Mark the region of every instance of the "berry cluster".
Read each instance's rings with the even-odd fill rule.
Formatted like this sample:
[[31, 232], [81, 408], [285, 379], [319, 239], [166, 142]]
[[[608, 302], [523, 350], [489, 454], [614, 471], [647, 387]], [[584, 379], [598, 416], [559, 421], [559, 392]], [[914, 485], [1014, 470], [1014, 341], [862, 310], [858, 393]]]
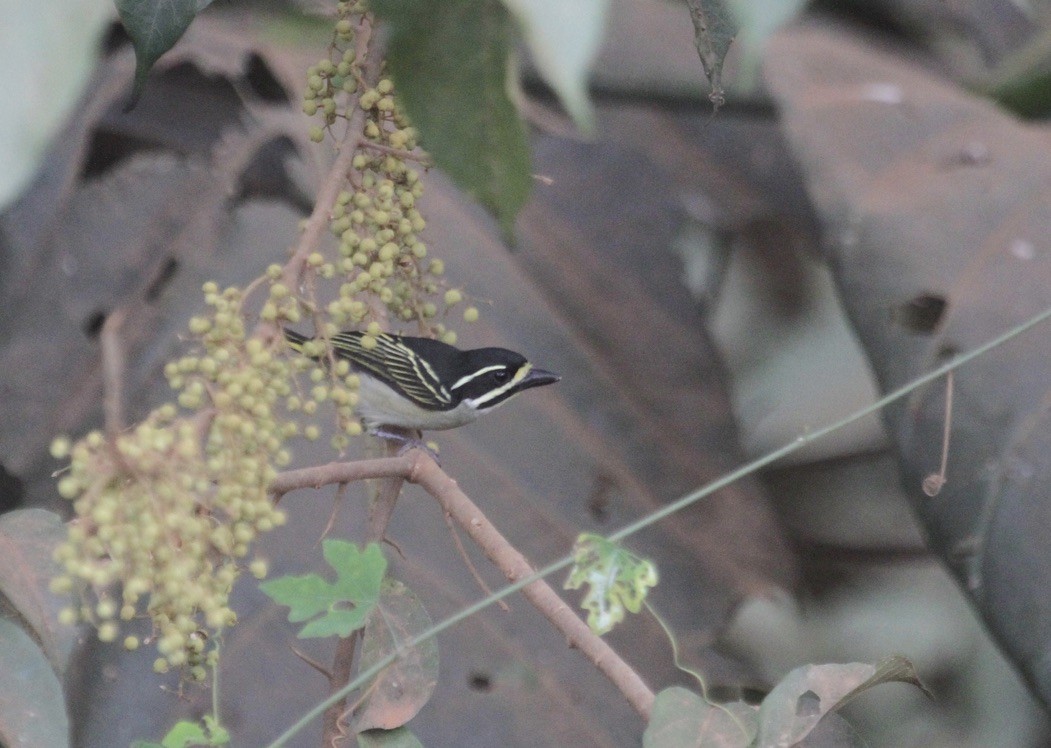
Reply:
[[[100, 639], [113, 642], [119, 634], [119, 623], [148, 615], [159, 655], [154, 669], [188, 666], [190, 678], [203, 680], [210, 653], [207, 646], [211, 634], [237, 621], [228, 604], [230, 590], [256, 536], [284, 523], [286, 515], [273, 505], [266, 490], [278, 467], [290, 461], [284, 443], [298, 428], [278, 417], [274, 405], [291, 394], [291, 364], [256, 338], [246, 339], [238, 289], [220, 292], [213, 282], [203, 287], [212, 315], [192, 318], [189, 328], [200, 343], [201, 352], [169, 363], [164, 371], [182, 407], [197, 411], [193, 418], [180, 418], [172, 403], [155, 410], [143, 423], [110, 441], [95, 431], [71, 448], [67, 440], [56, 440], [51, 451], [57, 457], [71, 456], [70, 470], [58, 481], [59, 494], [72, 501], [75, 514], [66, 541], [55, 552], [66, 573], [52, 581], [55, 591], [95, 591], [96, 604], [66, 609], [62, 618], [70, 623], [82, 620], [96, 625]], [[266, 576], [266, 562], [257, 558], [247, 565], [255, 576]], [[132, 635], [123, 640], [128, 649], [138, 648], [139, 639]], [[119, 582], [119, 595], [111, 590]]]
[[[436, 336], [453, 345], [457, 334], [437, 320], [463, 301], [463, 291], [446, 288], [443, 280], [444, 264], [440, 259], [428, 259], [428, 248], [419, 236], [426, 224], [416, 205], [424, 191], [419, 172], [408, 163], [422, 159], [417, 149], [418, 134], [406, 118], [395, 97], [393, 82], [384, 76], [371, 88], [365, 81], [353, 47], [355, 14], [362, 13], [361, 3], [340, 3], [334, 39], [327, 56], [309, 69], [303, 109], [308, 115], [320, 115], [325, 127], [315, 126], [310, 135], [316, 142], [324, 139], [325, 130], [341, 118], [348, 119], [356, 107], [364, 116], [364, 126], [353, 163], [355, 174], [331, 210], [331, 230], [339, 241], [339, 259], [330, 262], [319, 252], [308, 262], [322, 278], [341, 278], [338, 296], [325, 307], [330, 321], [323, 333], [330, 334], [344, 327], [361, 327], [372, 321], [415, 323], [419, 334]], [[470, 305], [462, 315], [467, 322], [478, 319], [478, 309]]]
[[[339, 247], [330, 257], [318, 251], [308, 255], [301, 288], [289, 288], [285, 267], [273, 264], [259, 282], [270, 284], [258, 316], [274, 328], [310, 317], [322, 339], [305, 343], [300, 355], [291, 352], [280, 339], [246, 335], [245, 292], [207, 282], [203, 290], [209, 312], [189, 321], [198, 351], [167, 364], [165, 374], [187, 416], [172, 403], [159, 408], [137, 427], [109, 438], [95, 431], [74, 445], [61, 438], [52, 445], [53, 456], [71, 460], [57, 487], [76, 512], [66, 541], [55, 553], [65, 572], [52, 582], [56, 592], [78, 591], [83, 602], [62, 612], [63, 621], [94, 623], [102, 640], [117, 640], [121, 622], [148, 616], [152, 624], [147, 639], [158, 646], [157, 671], [186, 667], [190, 678], [201, 680], [214, 660], [213, 635], [237, 621], [227, 602], [233, 583], [245, 566], [259, 579], [267, 574], [263, 559], [248, 560], [251, 543], [258, 535], [284, 523], [286, 516], [272, 505], [267, 489], [277, 470], [291, 460], [285, 444], [291, 436], [319, 439], [322, 430], [312, 420], [324, 403], [331, 404], [338, 425], [331, 446], [341, 453], [362, 427], [354, 416], [359, 381], [346, 360], [336, 360], [323, 339], [344, 328], [365, 329], [365, 346], [391, 322], [415, 325], [415, 332], [456, 344], [456, 333], [439, 321], [465, 300], [462, 291], [444, 284], [444, 262], [431, 256], [419, 236], [426, 224], [417, 206], [423, 188], [419, 172], [408, 163], [418, 162], [417, 135], [395, 100], [393, 83], [387, 77], [367, 86], [354, 47], [356, 23], [364, 11], [361, 0], [339, 3], [333, 42], [326, 57], [310, 69], [303, 111], [323, 120], [310, 134], [318, 142], [338, 119], [363, 123], [353, 159], [354, 172], [330, 209], [330, 227]], [[318, 282], [331, 285], [330, 302], [317, 303]], [[478, 319], [478, 309], [467, 305], [462, 317], [470, 323]], [[142, 642], [130, 633], [123, 642], [131, 650]], [[303, 426], [289, 419], [304, 416]]]

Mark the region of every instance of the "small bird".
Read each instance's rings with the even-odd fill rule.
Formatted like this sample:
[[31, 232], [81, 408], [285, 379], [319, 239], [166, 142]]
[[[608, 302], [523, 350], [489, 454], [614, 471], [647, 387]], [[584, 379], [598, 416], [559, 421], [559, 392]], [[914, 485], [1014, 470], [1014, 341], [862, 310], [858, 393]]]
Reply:
[[[526, 389], [551, 384], [560, 380], [560, 375], [535, 367], [519, 353], [496, 347], [463, 350], [434, 339], [381, 333], [371, 336], [377, 344], [366, 349], [362, 342], [366, 334], [358, 330], [334, 334], [330, 339], [334, 356], [348, 361], [360, 378], [359, 399], [355, 410], [368, 432], [380, 436], [408, 441], [404, 436], [385, 427], [414, 431], [451, 429], [470, 423]], [[311, 338], [285, 328], [284, 334], [291, 347], [298, 352]]]

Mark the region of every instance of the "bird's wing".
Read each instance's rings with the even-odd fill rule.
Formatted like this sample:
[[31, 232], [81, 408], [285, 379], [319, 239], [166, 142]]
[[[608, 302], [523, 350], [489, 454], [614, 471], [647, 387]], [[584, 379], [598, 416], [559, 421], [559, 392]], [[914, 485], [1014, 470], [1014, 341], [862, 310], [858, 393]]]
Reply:
[[362, 344], [363, 332], [340, 332], [331, 338], [334, 353], [338, 356], [347, 359], [352, 365], [373, 375], [400, 392], [420, 407], [430, 410], [443, 410], [454, 406], [453, 398], [441, 382], [431, 365], [396, 336], [382, 334], [371, 336], [377, 342], [373, 348], [367, 348]]

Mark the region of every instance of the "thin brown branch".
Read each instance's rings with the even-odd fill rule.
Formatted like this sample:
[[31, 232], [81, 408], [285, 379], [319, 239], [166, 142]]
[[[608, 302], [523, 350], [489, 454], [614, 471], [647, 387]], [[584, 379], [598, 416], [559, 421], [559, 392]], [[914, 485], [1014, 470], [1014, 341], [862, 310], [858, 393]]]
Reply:
[[326, 667], [300, 650], [293, 646], [290, 646], [291, 651], [302, 661], [323, 675], [327, 678], [331, 678], [331, 674]]
[[358, 142], [357, 147], [366, 148], [388, 155], [394, 156], [400, 159], [414, 161], [429, 167], [433, 162], [423, 152], [397, 148], [363, 138]]
[[269, 487], [270, 492], [280, 497], [287, 493], [304, 488], [318, 488], [327, 485], [398, 476], [406, 476], [412, 469], [414, 459], [412, 453], [401, 456], [369, 459], [350, 462], [335, 462], [312, 467], [281, 472], [274, 478]]
[[[401, 456], [350, 463], [337, 463], [278, 474], [270, 489], [279, 494], [275, 484], [287, 490], [375, 477], [381, 470], [386, 475], [397, 475], [424, 488], [480, 547], [488, 558], [512, 581], [531, 575], [535, 570], [520, 552], [498, 531], [473, 502], [427, 453], [416, 448]], [[603, 640], [593, 633], [569, 605], [542, 579], [523, 587], [523, 595], [565, 636], [569, 646], [579, 649], [622, 693], [639, 714], [648, 719], [655, 696], [639, 675]], [[364, 469], [357, 466], [368, 464]]]
[[[466, 550], [450, 514], [444, 511], [443, 515], [458, 552], [477, 584], [487, 596], [492, 594], [492, 590], [481, 576], [477, 569], [471, 560]], [[510, 608], [504, 600], [499, 600], [497, 603], [504, 612], [510, 612]]]
[[345, 497], [347, 485], [346, 483], [339, 483], [334, 496], [332, 509], [326, 525], [315, 544], [315, 549], [326, 538], [331, 531], [339, 512], [341, 506]]
[[120, 336], [120, 331], [126, 316], [126, 309], [118, 308], [106, 317], [100, 331], [100, 338], [102, 353], [103, 383], [104, 430], [108, 441], [115, 450], [117, 436], [125, 429], [123, 406], [123, 391], [125, 358]]
[[[404, 474], [393, 474], [381, 478], [375, 487], [369, 507], [365, 542], [383, 543], [387, 528], [405, 479]], [[349, 637], [341, 638], [337, 643], [331, 670], [330, 687], [333, 692], [349, 683], [353, 670], [353, 660], [361, 629], [354, 631]], [[341, 726], [342, 721], [347, 713], [346, 698], [336, 702], [326, 710], [323, 720], [323, 732], [326, 744], [335, 746], [347, 737]], [[397, 460], [398, 442], [384, 441], [383, 446], [388, 460]], [[410, 472], [412, 462], [410, 457]]]
[[[635, 670], [627, 663], [602, 639], [593, 632], [544, 580], [536, 580], [522, 589], [523, 594], [566, 638], [568, 644], [584, 653], [593, 664], [614, 683], [639, 714], [648, 719], [655, 696]], [[428, 491], [481, 548], [488, 558], [499, 567], [510, 582], [532, 574], [534, 569], [522, 554], [515, 549], [453, 480], [432, 460], [416, 449], [417, 458], [408, 479]]]

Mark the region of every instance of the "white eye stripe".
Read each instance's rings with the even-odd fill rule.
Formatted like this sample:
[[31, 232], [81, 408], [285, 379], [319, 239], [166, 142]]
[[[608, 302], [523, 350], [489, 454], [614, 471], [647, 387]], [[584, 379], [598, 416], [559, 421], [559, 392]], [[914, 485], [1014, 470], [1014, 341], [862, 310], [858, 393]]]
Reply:
[[508, 382], [497, 388], [488, 392], [477, 398], [466, 401], [471, 407], [477, 408], [498, 397], [514, 387], [524, 378], [533, 367], [529, 362], [520, 367], [513, 377]]
[[480, 376], [493, 371], [504, 370], [508, 367], [500, 364], [486, 367], [460, 378], [448, 389], [455, 390], [466, 384], [476, 378]]

